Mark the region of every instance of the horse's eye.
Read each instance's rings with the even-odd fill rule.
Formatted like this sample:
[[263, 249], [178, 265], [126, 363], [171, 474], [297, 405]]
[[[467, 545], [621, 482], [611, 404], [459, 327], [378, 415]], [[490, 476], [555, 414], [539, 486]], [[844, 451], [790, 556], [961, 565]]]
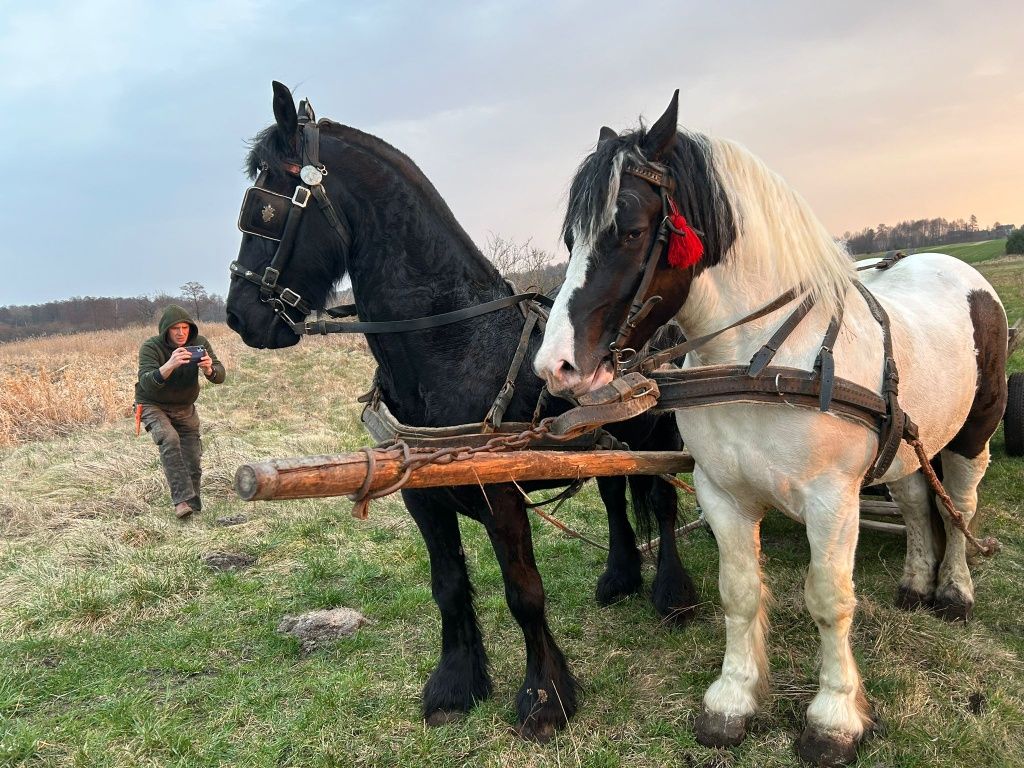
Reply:
[[623, 242], [627, 244], [631, 244], [636, 242], [641, 239], [644, 233], [644, 229], [634, 229], [628, 231], [623, 238]]

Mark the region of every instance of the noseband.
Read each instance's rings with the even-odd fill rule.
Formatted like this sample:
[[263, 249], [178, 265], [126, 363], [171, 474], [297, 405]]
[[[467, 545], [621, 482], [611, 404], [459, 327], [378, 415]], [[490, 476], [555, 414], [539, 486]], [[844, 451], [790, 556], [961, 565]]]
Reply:
[[[319, 128], [309, 102], [303, 99], [298, 108], [298, 123], [302, 138], [302, 166], [285, 162], [283, 169], [298, 180], [291, 197], [275, 193], [261, 186], [267, 172], [267, 165], [263, 165], [255, 184], [246, 191], [238, 221], [238, 228], [243, 232], [277, 242], [278, 246], [270, 264], [260, 276], [233, 260], [229, 268], [232, 275], [259, 286], [261, 302], [271, 305], [277, 319], [294, 329], [302, 327], [304, 320], [312, 311], [308, 302], [295, 291], [279, 284], [280, 277], [291, 257], [300, 220], [311, 198], [315, 199], [321, 211], [340, 239], [347, 252], [352, 240], [349, 227], [338, 214], [324, 190], [322, 182], [328, 171], [319, 160]], [[346, 317], [356, 313], [353, 305], [323, 310], [336, 317]], [[290, 309], [302, 314], [297, 320], [288, 314]]]

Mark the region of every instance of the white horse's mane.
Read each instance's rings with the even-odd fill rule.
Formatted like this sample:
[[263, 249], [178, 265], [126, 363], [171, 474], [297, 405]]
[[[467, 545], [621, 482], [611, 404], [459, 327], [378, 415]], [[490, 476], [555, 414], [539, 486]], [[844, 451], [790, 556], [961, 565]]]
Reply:
[[710, 138], [713, 163], [736, 216], [738, 236], [725, 260], [747, 278], [778, 287], [780, 293], [791, 287], [801, 286], [813, 296], [817, 304], [832, 313], [837, 310], [854, 277], [853, 262], [844, 245], [832, 237], [804, 199], [786, 181], [740, 144], [720, 138]]

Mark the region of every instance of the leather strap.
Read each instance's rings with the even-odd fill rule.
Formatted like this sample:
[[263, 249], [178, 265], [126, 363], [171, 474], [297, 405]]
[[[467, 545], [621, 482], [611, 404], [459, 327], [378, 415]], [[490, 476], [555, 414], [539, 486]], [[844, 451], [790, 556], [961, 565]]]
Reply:
[[578, 435], [593, 431], [605, 424], [627, 420], [649, 410], [657, 404], [660, 393], [656, 382], [634, 371], [580, 397], [578, 406], [553, 419], [550, 433], [554, 435]]
[[890, 324], [887, 312], [868, 289], [859, 280], [853, 283], [864, 299], [872, 315], [881, 327], [883, 336], [884, 358], [882, 393], [887, 405], [887, 415], [882, 424], [879, 439], [879, 448], [875, 463], [867, 473], [864, 481], [867, 485], [884, 474], [894, 459], [904, 435], [916, 437], [917, 428], [900, 406], [898, 400], [898, 388], [899, 378], [893, 353]]
[[294, 323], [291, 328], [298, 334], [356, 333], [369, 334], [400, 333], [435, 328], [469, 319], [510, 307], [525, 301], [534, 301], [549, 307], [553, 304], [552, 300], [542, 294], [534, 292], [527, 292], [505, 297], [451, 312], [405, 320], [364, 322], [340, 322], [324, 319]]
[[[719, 366], [706, 366], [678, 371], [656, 372], [650, 376], [658, 385], [661, 394], [655, 411], [670, 410], [743, 401], [793, 405], [816, 408], [819, 404], [821, 381], [814, 373], [789, 367], [775, 366], [767, 367], [758, 378], [746, 376], [747, 365], [724, 365]], [[874, 430], [878, 430], [880, 421], [887, 416], [886, 401], [876, 393], [849, 380], [837, 378], [834, 382], [834, 391], [830, 410], [860, 423]]]
[[833, 395], [835, 372], [833, 349], [842, 323], [845, 305], [841, 303], [838, 308], [836, 315], [831, 319], [815, 362], [814, 370], [818, 373], [821, 380], [821, 390], [819, 400], [819, 410], [824, 413], [829, 410]]
[[538, 313], [530, 312], [524, 323], [517, 347], [507, 373], [505, 382], [495, 400], [484, 419], [483, 426], [483, 432], [493, 432], [500, 426], [505, 412], [514, 397], [516, 380], [525, 358], [531, 336], [539, 318]]
[[813, 307], [814, 303], [813, 297], [807, 296], [776, 331], [765, 345], [752, 357], [746, 374], [751, 377], [756, 377], [768, 366], [782, 344]]
[[645, 357], [636, 364], [641, 372], [651, 372], [663, 364], [677, 357], [698, 349], [727, 331], [771, 313], [792, 301], [798, 295], [796, 289], [791, 289], [767, 305], [725, 327], [711, 333], [695, 338]]

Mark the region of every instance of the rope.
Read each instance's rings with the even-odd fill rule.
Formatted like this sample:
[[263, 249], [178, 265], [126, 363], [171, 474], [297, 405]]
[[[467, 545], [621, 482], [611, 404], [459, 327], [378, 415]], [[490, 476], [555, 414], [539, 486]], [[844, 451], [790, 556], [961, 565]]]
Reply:
[[922, 471], [929, 484], [942, 503], [948, 513], [949, 519], [958, 530], [962, 532], [968, 542], [973, 546], [985, 557], [990, 557], [998, 552], [1002, 548], [1000, 543], [995, 537], [987, 537], [982, 540], [977, 539], [969, 530], [961, 514], [956, 508], [951, 498], [945, 490], [941, 482], [933, 470], [924, 447], [919, 439], [915, 438], [907, 441], [915, 450], [920, 462]]

